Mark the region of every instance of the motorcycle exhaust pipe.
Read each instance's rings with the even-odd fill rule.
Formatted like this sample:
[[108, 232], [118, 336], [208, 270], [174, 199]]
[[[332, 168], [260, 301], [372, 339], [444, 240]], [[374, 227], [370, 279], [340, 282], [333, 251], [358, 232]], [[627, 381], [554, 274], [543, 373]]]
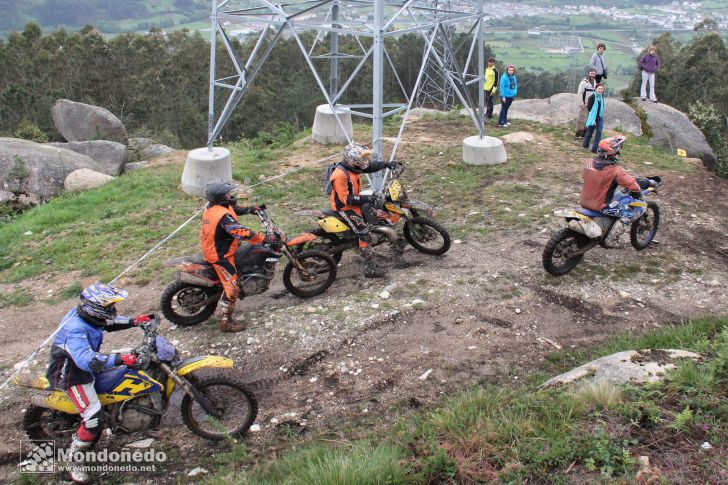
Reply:
[[389, 241], [391, 243], [395, 244], [400, 238], [396, 231], [393, 228], [381, 226], [374, 226], [371, 231], [375, 233], [380, 233], [384, 235]]

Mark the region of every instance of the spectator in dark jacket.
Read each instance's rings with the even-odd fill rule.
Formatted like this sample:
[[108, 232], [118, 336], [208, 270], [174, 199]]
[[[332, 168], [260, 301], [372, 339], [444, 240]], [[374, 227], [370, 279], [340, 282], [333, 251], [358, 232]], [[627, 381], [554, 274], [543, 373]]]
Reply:
[[660, 68], [660, 60], [656, 53], [656, 46], [652, 45], [648, 48], [648, 52], [643, 55], [639, 62], [642, 73], [642, 80], [640, 96], [643, 101], [646, 101], [647, 91], [647, 84], [649, 81], [650, 89], [650, 100], [656, 103], [657, 99], [655, 93], [655, 74]]

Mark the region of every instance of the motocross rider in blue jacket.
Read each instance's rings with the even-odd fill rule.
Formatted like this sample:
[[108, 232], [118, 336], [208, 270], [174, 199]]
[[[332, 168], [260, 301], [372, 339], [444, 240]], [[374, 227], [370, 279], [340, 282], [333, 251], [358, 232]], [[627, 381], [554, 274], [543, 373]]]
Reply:
[[[114, 331], [127, 329], [150, 319], [145, 315], [134, 318], [117, 316], [116, 303], [125, 300], [128, 296], [127, 292], [104, 284], [94, 284], [83, 290], [80, 296], [80, 304], [69, 311], [62, 320], [60, 329], [56, 335], [51, 348], [49, 365], [46, 375], [51, 388], [64, 390], [78, 410], [83, 422], [73, 436], [70, 452], [72, 457], [78, 451], [88, 450], [96, 443], [103, 429], [104, 421], [104, 414], [94, 387], [95, 378], [98, 373], [118, 365], [133, 365], [136, 361], [136, 354], [109, 354], [99, 353], [104, 331]], [[90, 478], [79, 462], [69, 466], [72, 480], [78, 483], [87, 483]]]

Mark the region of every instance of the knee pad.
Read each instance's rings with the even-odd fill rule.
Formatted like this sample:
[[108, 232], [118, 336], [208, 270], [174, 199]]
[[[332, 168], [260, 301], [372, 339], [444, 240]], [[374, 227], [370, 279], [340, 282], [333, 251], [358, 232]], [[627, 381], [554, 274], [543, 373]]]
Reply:
[[80, 440], [88, 442], [94, 442], [98, 440], [104, 427], [105, 421], [105, 415], [104, 410], [100, 409], [88, 417], [84, 419], [76, 434]]

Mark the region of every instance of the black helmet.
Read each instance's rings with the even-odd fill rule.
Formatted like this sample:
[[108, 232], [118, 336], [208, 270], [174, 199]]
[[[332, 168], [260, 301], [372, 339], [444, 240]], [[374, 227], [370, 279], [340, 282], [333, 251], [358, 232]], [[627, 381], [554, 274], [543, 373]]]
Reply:
[[216, 203], [226, 205], [230, 204], [231, 205], [237, 202], [235, 191], [238, 187], [237, 184], [223, 180], [215, 180], [207, 183], [205, 193], [205, 199], [212, 203]]

